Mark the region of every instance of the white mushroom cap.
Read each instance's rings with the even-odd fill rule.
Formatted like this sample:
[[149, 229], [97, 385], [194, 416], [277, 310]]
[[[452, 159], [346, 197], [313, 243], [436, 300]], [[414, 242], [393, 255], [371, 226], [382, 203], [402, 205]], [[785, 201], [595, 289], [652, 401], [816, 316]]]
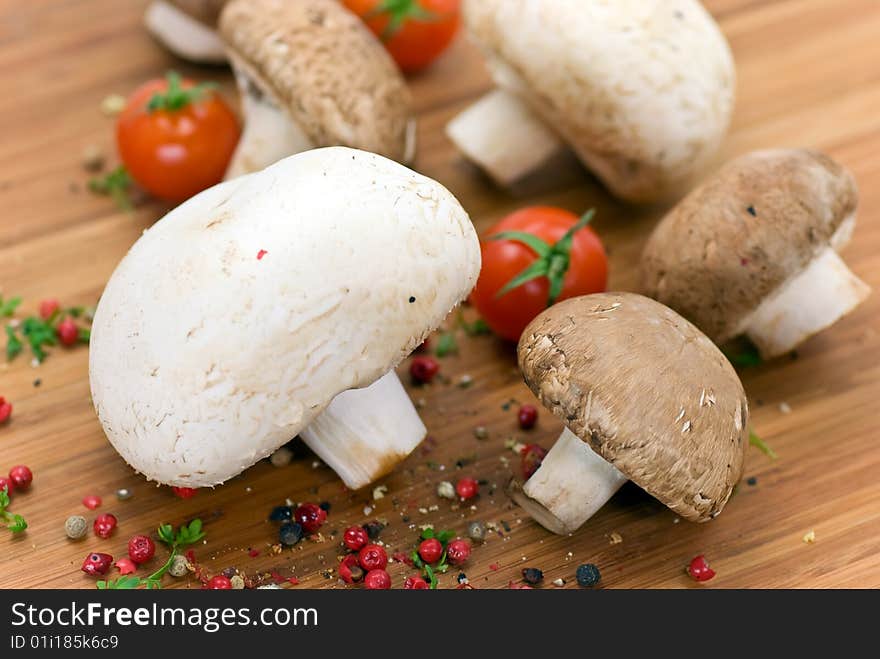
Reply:
[[466, 23], [486, 53], [497, 85], [522, 97], [544, 121], [566, 139], [582, 160], [617, 196], [634, 201], [651, 201], [675, 193], [715, 152], [728, 126], [735, 94], [735, 70], [729, 47], [714, 21], [697, 0], [465, 0]]
[[218, 484], [235, 475], [291, 439], [344, 390], [367, 386], [400, 363], [473, 287], [481, 265], [478, 239], [465, 211], [443, 186], [379, 155], [334, 146], [292, 156], [263, 171], [214, 186], [172, 211], [140, 238], [114, 272], [102, 296], [93, 324], [90, 357], [92, 400], [108, 438], [128, 463], [151, 479], [173, 485], [198, 487]]

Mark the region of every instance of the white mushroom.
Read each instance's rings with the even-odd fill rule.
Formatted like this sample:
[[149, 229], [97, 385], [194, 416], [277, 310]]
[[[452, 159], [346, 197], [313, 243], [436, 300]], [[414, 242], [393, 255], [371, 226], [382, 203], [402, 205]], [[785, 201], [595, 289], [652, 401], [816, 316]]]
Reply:
[[217, 18], [227, 0], [153, 0], [148, 7], [144, 19], [147, 29], [175, 55], [194, 62], [209, 63], [222, 63], [226, 61], [225, 48], [216, 31]]
[[468, 29], [485, 52], [497, 89], [448, 124], [448, 134], [465, 155], [485, 169], [501, 185], [508, 186], [537, 169], [567, 144], [615, 195], [631, 201], [653, 201], [679, 193], [714, 154], [727, 129], [734, 101], [735, 69], [727, 43], [713, 20], [697, 0], [464, 0], [464, 12]]
[[342, 147], [311, 150], [284, 160], [263, 171], [217, 185], [179, 206], [146, 232], [117, 267], [102, 296], [93, 324], [90, 357], [91, 397], [108, 438], [128, 463], [151, 479], [171, 485], [197, 487], [221, 483], [271, 453], [301, 431], [316, 451], [354, 489], [386, 473], [422, 440], [426, 431], [393, 370], [473, 287], [481, 264], [478, 240], [466, 213], [445, 187], [380, 156]]
[[415, 121], [411, 112], [411, 99], [403, 77], [384, 48], [358, 17], [335, 0], [230, 0], [220, 17], [220, 28], [241, 94], [245, 124], [243, 134], [227, 172], [227, 178], [260, 170], [283, 157], [315, 147], [342, 145], [373, 152], [407, 164], [413, 158], [415, 147]]

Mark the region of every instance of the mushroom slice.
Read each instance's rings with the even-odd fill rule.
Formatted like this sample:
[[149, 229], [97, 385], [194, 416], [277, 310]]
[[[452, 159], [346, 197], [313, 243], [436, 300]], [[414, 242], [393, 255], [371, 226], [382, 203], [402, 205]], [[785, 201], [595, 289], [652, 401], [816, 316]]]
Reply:
[[518, 346], [518, 360], [526, 383], [541, 402], [566, 424], [565, 430], [525, 485], [511, 484], [510, 495], [543, 526], [558, 534], [572, 533], [603, 506], [625, 481], [631, 480], [685, 519], [702, 523], [720, 514], [742, 474], [747, 439], [748, 404], [737, 374], [718, 348], [692, 324], [657, 302], [633, 293], [604, 293], [564, 300], [542, 313], [525, 329]]
[[405, 81], [387, 51], [357, 16], [335, 0], [230, 0], [221, 15], [219, 27], [243, 99], [244, 131], [227, 173], [228, 178], [260, 170], [283, 157], [315, 147], [343, 145], [377, 153], [401, 162], [411, 162], [415, 148], [415, 122], [411, 109], [411, 99]]
[[138, 240], [110, 278], [95, 315], [90, 352], [90, 382], [95, 409], [110, 441], [127, 462], [151, 479], [175, 486], [202, 487], [223, 483], [302, 432], [350, 487], [357, 487], [387, 472], [423, 438], [426, 431], [393, 370], [473, 288], [480, 268], [480, 246], [469, 217], [452, 195], [439, 184], [381, 156], [342, 147], [329, 147], [292, 156], [260, 172], [211, 187], [169, 213]]
[[153, 0], [148, 7], [144, 19], [147, 29], [175, 55], [194, 62], [209, 63], [222, 63], [226, 61], [225, 47], [216, 32], [217, 18], [227, 0]]
[[689, 318], [719, 345], [743, 333], [753, 341], [765, 359], [788, 352], [854, 309], [867, 298], [871, 289], [850, 271], [838, 253], [849, 241], [853, 233], [858, 194], [854, 179], [849, 172], [823, 153], [799, 149], [778, 149], [754, 152], [733, 160], [684, 199], [660, 222], [646, 246], [642, 262], [642, 291]]
[[[615, 196], [635, 202], [655, 201], [681, 193], [713, 156], [727, 130], [735, 98], [735, 70], [730, 50], [717, 25], [697, 0], [622, 0], [614, 3], [597, 0], [464, 0], [464, 16], [469, 31], [485, 53], [494, 82], [505, 94], [491, 93], [451, 122], [447, 132], [462, 152], [485, 169], [500, 185], [509, 186], [549, 160], [566, 143]], [[525, 25], [541, 26], [537, 29], [523, 29]]]

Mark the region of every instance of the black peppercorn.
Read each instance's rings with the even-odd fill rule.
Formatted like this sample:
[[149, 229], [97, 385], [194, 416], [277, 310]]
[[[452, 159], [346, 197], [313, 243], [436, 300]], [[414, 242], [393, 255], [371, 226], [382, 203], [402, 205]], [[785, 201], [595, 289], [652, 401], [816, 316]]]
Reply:
[[298, 543], [303, 538], [303, 528], [299, 523], [293, 522], [286, 522], [280, 527], [279, 534], [280, 541], [283, 545], [292, 546]]
[[543, 580], [543, 573], [540, 569], [534, 568], [523, 568], [522, 573], [523, 578], [525, 582], [531, 585], [535, 585], [539, 583]]
[[577, 567], [576, 578], [579, 585], [585, 587], [591, 587], [596, 585], [599, 583], [601, 576], [599, 570], [595, 564], [583, 564]]

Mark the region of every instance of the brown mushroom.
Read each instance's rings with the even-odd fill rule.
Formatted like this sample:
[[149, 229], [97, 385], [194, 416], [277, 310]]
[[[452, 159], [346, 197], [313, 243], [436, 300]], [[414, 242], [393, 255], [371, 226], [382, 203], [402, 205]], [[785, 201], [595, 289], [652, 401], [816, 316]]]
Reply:
[[310, 148], [342, 145], [376, 153], [404, 163], [413, 158], [415, 129], [410, 96], [404, 79], [385, 49], [358, 17], [334, 0], [231, 0], [220, 16], [220, 29], [241, 93], [246, 126], [226, 178], [259, 170], [284, 157]]
[[143, 18], [147, 29], [174, 54], [190, 61], [206, 63], [221, 63], [227, 61], [223, 44], [216, 32], [218, 17], [227, 0], [152, 0]]
[[779, 149], [754, 152], [733, 160], [679, 203], [658, 225], [645, 248], [642, 263], [642, 291], [685, 316], [718, 344], [745, 333], [766, 359], [785, 353], [854, 309], [869, 295], [871, 289], [848, 269], [838, 253], [850, 240], [855, 222], [858, 192], [852, 175], [825, 154], [802, 149]]
[[540, 401], [567, 425], [537, 471], [520, 487], [513, 482], [510, 495], [543, 526], [558, 534], [574, 532], [629, 479], [689, 521], [704, 522], [720, 514], [741, 474], [747, 442], [748, 403], [737, 374], [718, 348], [691, 323], [653, 300], [631, 293], [603, 293], [565, 300], [544, 311], [525, 329], [518, 346], [519, 364], [527, 384]]

